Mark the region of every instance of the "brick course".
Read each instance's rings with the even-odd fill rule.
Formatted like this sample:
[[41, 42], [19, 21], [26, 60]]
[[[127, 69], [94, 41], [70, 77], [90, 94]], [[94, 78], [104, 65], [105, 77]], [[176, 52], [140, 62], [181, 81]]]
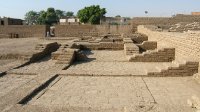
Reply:
[[5, 38], [9, 37], [12, 38], [19, 38], [34, 37], [44, 37], [46, 36], [46, 32], [48, 29], [48, 27], [44, 25], [34, 25], [30, 26], [26, 25], [28, 26], [24, 25], [10, 25], [8, 26], [0, 26], [0, 37]]
[[75, 37], [92, 36], [98, 36], [104, 34], [109, 34], [107, 33], [116, 34], [127, 33], [131, 33], [135, 31], [133, 27], [130, 25], [125, 25], [121, 26], [115, 25], [111, 26], [113, 25], [58, 25], [56, 26], [55, 27], [55, 33], [56, 37]]
[[[199, 35], [200, 35], [198, 32], [195, 34], [186, 33], [170, 32], [160, 32], [153, 30], [150, 29], [150, 26], [146, 27], [147, 26], [138, 26], [138, 32], [148, 35], [148, 39], [151, 41], [157, 41], [157, 46], [159, 49], [168, 46], [172, 47], [176, 49], [175, 54], [176, 54], [175, 57], [176, 60], [180, 60], [180, 59], [184, 61], [185, 60], [191, 61], [198, 62], [200, 61], [200, 51], [199, 53], [200, 47], [200, 39]], [[197, 77], [200, 82], [200, 75], [198, 72]], [[197, 70], [200, 69], [200, 67], [198, 67]]]
[[133, 56], [129, 57], [129, 61], [132, 62], [170, 62], [174, 60], [175, 58], [175, 49], [173, 48], [165, 48], [163, 49], [155, 50], [142, 53], [143, 54], [134, 54]]

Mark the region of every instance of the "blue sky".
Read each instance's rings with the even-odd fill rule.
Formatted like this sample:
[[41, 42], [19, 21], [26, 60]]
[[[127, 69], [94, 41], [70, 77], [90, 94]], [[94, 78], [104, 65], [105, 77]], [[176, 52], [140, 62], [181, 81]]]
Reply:
[[[86, 7], [84, 6], [95, 5], [99, 5], [107, 9], [107, 13], [106, 16], [114, 16], [119, 15], [128, 17], [147, 16], [169, 16], [173, 15], [177, 13], [183, 13], [188, 14], [193, 11], [200, 11], [200, 0], [0, 0], [1, 1], [0, 12], [0, 16], [5, 16], [10, 17], [21, 18], [23, 19], [26, 12], [30, 10], [40, 11], [41, 10], [45, 10], [49, 7], [52, 7], [66, 11], [72, 11], [76, 13], [79, 9]], [[143, 14], [145, 10], [149, 11], [148, 15]]]

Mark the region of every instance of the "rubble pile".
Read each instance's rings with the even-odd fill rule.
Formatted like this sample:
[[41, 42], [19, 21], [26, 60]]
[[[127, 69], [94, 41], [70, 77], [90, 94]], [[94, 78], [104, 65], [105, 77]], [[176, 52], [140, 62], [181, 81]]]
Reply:
[[170, 29], [169, 27], [169, 32], [182, 32], [192, 30], [200, 30], [200, 23], [198, 22], [188, 23], [183, 22], [173, 25]]

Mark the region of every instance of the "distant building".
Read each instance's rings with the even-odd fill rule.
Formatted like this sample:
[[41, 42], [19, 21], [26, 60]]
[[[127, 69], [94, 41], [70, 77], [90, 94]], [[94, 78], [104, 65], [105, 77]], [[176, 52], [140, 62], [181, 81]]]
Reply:
[[23, 20], [14, 18], [6, 18], [8, 17], [1, 18], [0, 16], [0, 26], [13, 25], [23, 25]]
[[59, 20], [60, 25], [70, 25], [71, 24], [75, 25], [78, 24], [76, 25], [80, 24], [80, 20], [78, 18], [74, 17], [64, 17]]
[[200, 12], [192, 12], [191, 15], [196, 15], [200, 16]]
[[106, 17], [101, 19], [101, 24], [105, 24], [114, 25], [126, 25], [130, 24], [130, 20], [132, 20], [130, 18], [120, 17]]

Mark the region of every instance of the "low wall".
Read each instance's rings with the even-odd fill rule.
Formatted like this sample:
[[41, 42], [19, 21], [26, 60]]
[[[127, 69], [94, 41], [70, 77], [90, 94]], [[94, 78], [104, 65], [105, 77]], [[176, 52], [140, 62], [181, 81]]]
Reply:
[[198, 15], [185, 15], [179, 14], [173, 17], [136, 17], [132, 19], [132, 25], [136, 25], [134, 26], [141, 25], [153, 25], [166, 26], [174, 24], [181, 22], [200, 22], [200, 16]]
[[68, 48], [62, 49], [62, 46], [60, 50], [60, 48], [55, 52], [53, 52], [51, 56], [52, 60], [56, 60], [57, 61], [56, 64], [70, 64], [70, 66], [73, 62], [75, 58], [75, 51], [77, 50]]
[[138, 44], [144, 42], [144, 41], [148, 41], [148, 36], [144, 35], [140, 35], [142, 36], [134, 36], [130, 38], [134, 41], [133, 42]]
[[153, 77], [157, 76], [161, 77], [159, 76], [163, 77], [170, 76], [170, 77], [185, 76], [191, 76], [197, 73], [198, 73], [198, 71], [199, 63], [197, 62], [186, 62], [183, 64], [179, 64], [179, 65], [175, 67], [176, 66], [172, 67], [168, 67], [165, 69], [163, 69], [157, 72], [148, 72], [147, 76], [148, 75], [149, 76], [153, 76]]
[[153, 51], [145, 52], [141, 54], [136, 54], [130, 57], [129, 56], [129, 61], [132, 62], [170, 62], [174, 60], [175, 56], [175, 49], [173, 48], [165, 48], [163, 49], [155, 50]]
[[29, 61], [26, 63], [30, 63], [35, 62], [45, 57], [46, 56], [51, 54], [51, 53], [56, 51], [59, 47], [58, 43], [56, 42], [52, 42], [48, 43], [42, 43], [37, 45], [33, 54], [29, 54], [29, 55], [21, 57], [22, 59], [23, 57], [23, 60]]
[[9, 38], [7, 37], [14, 38], [18, 38], [33, 37], [44, 37], [46, 36], [46, 32], [48, 29], [48, 27], [44, 25], [34, 25], [30, 26], [26, 25], [10, 25], [6, 26], [0, 26], [0, 35], [1, 35], [0, 37], [3, 38]]
[[109, 33], [116, 34], [123, 34], [121, 33], [129, 34], [135, 32], [135, 28], [131, 25], [97, 25], [95, 26], [97, 31], [101, 34]]
[[115, 34], [128, 33], [133, 33], [135, 31], [133, 27], [130, 25], [59, 25], [55, 26], [55, 36], [58, 37], [75, 37], [92, 36], [96, 36], [109, 33]]
[[89, 43], [79, 44], [81, 45], [81, 49], [98, 50], [123, 50], [124, 48], [124, 44], [122, 43], [106, 42], [100, 42], [98, 43]]
[[56, 25], [55, 28], [55, 36], [58, 37], [75, 37], [80, 36], [80, 37], [84, 35], [84, 34], [89, 32], [93, 32], [95, 27], [91, 25]]
[[[175, 54], [176, 59], [184, 58], [188, 58], [192, 60], [200, 61], [200, 34], [192, 34], [186, 33], [168, 32], [162, 32], [154, 31], [150, 29], [150, 26], [148, 26], [148, 28], [145, 26], [138, 26], [138, 32], [148, 35], [148, 39], [151, 41], [157, 41], [157, 47], [159, 48], [168, 47], [172, 47], [176, 49], [175, 52], [176, 56]], [[200, 82], [200, 77], [199, 79]], [[200, 72], [199, 75], [200, 76]], [[199, 69], [200, 71], [200, 68]]]
[[137, 46], [144, 50], [153, 50], [157, 48], [157, 42], [155, 41], [145, 41], [141, 44], [137, 44]]
[[132, 24], [135, 25], [165, 25], [169, 24], [170, 17], [136, 17], [132, 19]]
[[139, 47], [135, 45], [131, 39], [132, 38], [125, 38], [123, 39], [124, 45], [124, 49], [125, 55], [128, 55], [139, 54]]

